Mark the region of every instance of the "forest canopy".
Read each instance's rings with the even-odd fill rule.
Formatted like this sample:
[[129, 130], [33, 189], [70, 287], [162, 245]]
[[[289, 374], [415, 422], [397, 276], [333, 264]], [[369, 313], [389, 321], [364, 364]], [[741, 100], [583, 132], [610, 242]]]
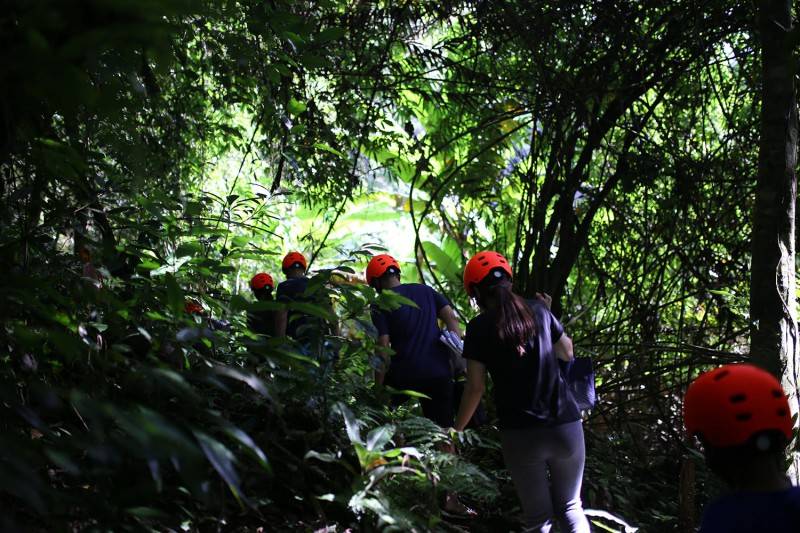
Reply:
[[[705, 503], [721, 490], [682, 427], [681, 404], [686, 387], [703, 369], [752, 358], [751, 265], [755, 271], [753, 224], [763, 167], [762, 36], [754, 3], [723, 1], [346, 1], [12, 0], [0, 15], [0, 289], [0, 501], [2, 530], [221, 530], [508, 531], [519, 528], [519, 506], [500, 456], [494, 406], [488, 400], [489, 423], [459, 435], [457, 456], [441, 451], [450, 436], [418, 413], [415, 398], [396, 410], [372, 380], [377, 344], [369, 309], [393, 309], [404, 302], [367, 286], [363, 272], [371, 256], [388, 251], [398, 260], [404, 282], [423, 282], [446, 296], [463, 325], [479, 312], [461, 281], [466, 261], [479, 250], [498, 250], [512, 262], [515, 290], [527, 298], [547, 292], [579, 355], [593, 358], [599, 402], [585, 418], [584, 505], [602, 530], [693, 531]], [[318, 328], [319, 343], [339, 353], [332, 367], [287, 339], [259, 337], [248, 326], [247, 315], [287, 305], [253, 300], [247, 282], [260, 271], [283, 281], [281, 259], [293, 249], [306, 255], [316, 300], [293, 307], [337, 328]], [[440, 511], [437, 499], [453, 491], [479, 512], [470, 522]], [[795, 320], [793, 226], [787, 300], [777, 313]], [[200, 315], [185, 312], [187, 300], [200, 305]]]

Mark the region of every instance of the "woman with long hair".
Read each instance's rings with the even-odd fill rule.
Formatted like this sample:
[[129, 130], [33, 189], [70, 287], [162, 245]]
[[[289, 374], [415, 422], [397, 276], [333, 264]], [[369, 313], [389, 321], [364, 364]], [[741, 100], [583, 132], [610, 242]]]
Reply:
[[462, 432], [484, 394], [487, 370], [492, 379], [505, 464], [509, 470], [521, 503], [527, 531], [549, 532], [555, 518], [563, 531], [584, 533], [591, 530], [583, 511], [580, 496], [585, 456], [584, 440], [580, 411], [560, 371], [557, 359], [569, 361], [573, 358], [572, 343], [560, 324], [542, 301], [524, 299], [512, 291], [512, 271], [506, 259], [497, 252], [483, 251], [470, 258], [464, 273], [464, 283], [467, 293], [477, 301], [482, 312], [467, 324], [463, 356], [468, 360], [467, 381], [454, 428]]

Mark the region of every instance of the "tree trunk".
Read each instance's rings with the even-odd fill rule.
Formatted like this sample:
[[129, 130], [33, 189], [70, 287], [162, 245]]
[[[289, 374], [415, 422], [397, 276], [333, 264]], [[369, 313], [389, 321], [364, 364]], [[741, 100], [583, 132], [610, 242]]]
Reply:
[[[753, 215], [750, 312], [751, 316], [751, 359], [781, 378], [785, 389], [789, 393], [793, 414], [798, 411], [797, 376], [798, 371], [795, 266], [795, 218], [798, 121], [796, 95], [794, 85], [794, 59], [788, 37], [792, 25], [791, 0], [764, 0], [759, 3], [759, 27], [762, 50], [762, 90], [761, 133], [755, 203]], [[798, 482], [798, 461], [796, 453], [790, 475]]]

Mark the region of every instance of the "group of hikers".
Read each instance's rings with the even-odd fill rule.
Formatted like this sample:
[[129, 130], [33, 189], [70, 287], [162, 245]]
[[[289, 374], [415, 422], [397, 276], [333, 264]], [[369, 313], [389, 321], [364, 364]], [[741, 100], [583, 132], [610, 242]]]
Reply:
[[[582, 416], [559, 361], [569, 362], [574, 358], [572, 342], [558, 319], [551, 312], [547, 294], [528, 300], [512, 291], [513, 272], [508, 260], [495, 251], [483, 251], [470, 258], [463, 273], [464, 290], [477, 304], [481, 312], [467, 324], [464, 336], [452, 305], [441, 293], [421, 283], [402, 283], [400, 264], [388, 253], [372, 257], [366, 269], [366, 281], [376, 292], [393, 291], [414, 303], [389, 310], [373, 307], [371, 313], [379, 347], [374, 381], [395, 390], [420, 392], [422, 414], [446, 430], [462, 432], [477, 414], [483, 416], [481, 402], [490, 375], [503, 456], [518, 494], [527, 531], [549, 532], [556, 521], [563, 531], [586, 533], [591, 530], [580, 499], [585, 456]], [[701, 442], [709, 468], [729, 485], [732, 493], [707, 506], [701, 528], [702, 533], [767, 531], [774, 532], [800, 532], [800, 488], [792, 487], [785, 473], [785, 450], [794, 435], [788, 399], [776, 377], [750, 364], [729, 364], [701, 375], [687, 389], [683, 413], [687, 433]], [[282, 302], [308, 301], [305, 256], [295, 251], [283, 258], [282, 269], [286, 279], [276, 287], [270, 274], [258, 273], [249, 284], [258, 301], [277, 299]], [[248, 317], [250, 329], [260, 334], [300, 338], [309, 317], [290, 308]], [[445, 510], [474, 515], [452, 495], [447, 495]], [[391, 405], [396, 406], [408, 399], [408, 395], [394, 394]], [[462, 391], [457, 389], [458, 378], [466, 376]]]

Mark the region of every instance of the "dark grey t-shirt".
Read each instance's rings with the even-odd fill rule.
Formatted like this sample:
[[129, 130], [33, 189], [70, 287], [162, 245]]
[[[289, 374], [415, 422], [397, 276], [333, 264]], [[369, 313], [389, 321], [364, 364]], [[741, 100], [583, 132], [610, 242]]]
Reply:
[[563, 327], [542, 302], [537, 301], [527, 302], [533, 311], [537, 332], [536, 336], [528, 342], [524, 355], [520, 356], [515, 350], [503, 347], [500, 341], [495, 324], [495, 318], [491, 313], [485, 312], [472, 319], [467, 326], [463, 354], [465, 358], [479, 361], [485, 365], [494, 383], [494, 396], [501, 429], [516, 429], [544, 425], [553, 426], [580, 420], [580, 412], [560, 371], [553, 346], [564, 333]]

